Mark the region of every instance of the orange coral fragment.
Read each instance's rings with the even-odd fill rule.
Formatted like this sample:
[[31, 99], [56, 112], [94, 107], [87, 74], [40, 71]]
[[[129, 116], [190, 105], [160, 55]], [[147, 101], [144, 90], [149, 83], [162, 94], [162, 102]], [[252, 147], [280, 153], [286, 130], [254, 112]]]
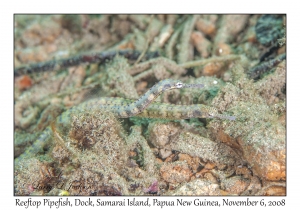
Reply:
[[204, 59], [205, 58], [209, 57], [210, 53], [211, 42], [207, 39], [205, 37], [202, 33], [198, 31], [194, 31], [191, 36], [192, 41], [197, 50], [201, 55]]
[[192, 173], [188, 166], [185, 162], [176, 162], [169, 164], [165, 164], [161, 167], [160, 172], [161, 175], [163, 179], [167, 182], [174, 184], [179, 183], [186, 182], [190, 181], [192, 174]]
[[264, 195], [269, 196], [285, 196], [286, 194], [286, 187], [280, 186], [273, 186], [269, 187], [266, 191], [265, 189]]
[[24, 90], [32, 86], [33, 82], [31, 78], [27, 75], [23, 75], [16, 79], [16, 83], [15, 83], [17, 87], [21, 90]]

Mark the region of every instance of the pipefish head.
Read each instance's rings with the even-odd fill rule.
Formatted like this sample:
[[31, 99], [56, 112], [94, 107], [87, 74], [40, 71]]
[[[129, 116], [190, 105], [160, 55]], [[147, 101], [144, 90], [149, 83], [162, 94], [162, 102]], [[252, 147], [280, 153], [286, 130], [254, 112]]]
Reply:
[[170, 89], [174, 89], [189, 88], [201, 88], [205, 86], [202, 84], [186, 84], [179, 80], [167, 79], [168, 80], [163, 80], [162, 82], [164, 86], [164, 90]]

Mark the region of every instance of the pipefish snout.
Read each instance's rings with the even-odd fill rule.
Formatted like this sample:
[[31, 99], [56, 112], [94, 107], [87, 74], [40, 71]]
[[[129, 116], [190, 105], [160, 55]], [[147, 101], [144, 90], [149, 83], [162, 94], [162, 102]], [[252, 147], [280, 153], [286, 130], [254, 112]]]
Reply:
[[212, 107], [210, 107], [206, 106], [202, 108], [204, 113], [206, 113], [206, 117], [205, 115], [204, 118], [218, 118], [223, 119], [234, 120], [237, 118], [234, 116], [232, 116], [220, 114], [218, 113], [217, 109], [216, 109]]

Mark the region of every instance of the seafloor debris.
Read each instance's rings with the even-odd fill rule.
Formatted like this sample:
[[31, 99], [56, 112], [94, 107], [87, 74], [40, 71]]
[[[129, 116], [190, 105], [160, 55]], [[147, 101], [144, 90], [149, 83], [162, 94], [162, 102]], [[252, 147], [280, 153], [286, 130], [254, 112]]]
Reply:
[[[15, 15], [15, 93], [14, 97], [15, 121], [15, 169], [14, 189], [16, 195], [213, 195], [285, 195], [286, 165], [286, 68], [284, 47], [273, 49], [277, 43], [285, 43], [284, 15], [42, 15]], [[153, 101], [151, 93], [147, 99], [152, 103], [139, 115], [128, 118], [119, 119], [111, 111], [128, 105], [139, 98], [159, 81], [164, 79], [179, 80], [184, 84], [197, 84], [199, 88], [187, 88], [164, 91]], [[196, 106], [204, 108], [197, 112], [189, 112]], [[206, 118], [190, 118], [198, 115]]]
[[283, 38], [285, 33], [284, 22], [284, 17], [283, 15], [269, 14], [267, 15], [263, 15], [259, 18], [257, 23], [255, 27], [256, 35], [257, 39], [261, 44], [265, 46], [269, 46], [273, 44], [278, 44], [278, 39]]
[[[267, 77], [257, 83], [253, 83], [243, 76], [235, 79], [234, 84], [228, 84], [222, 88], [217, 97], [215, 97], [212, 103], [221, 110], [230, 110], [238, 118], [234, 123], [212, 121], [209, 126], [213, 135], [219, 140], [232, 145], [236, 145], [236, 149], [243, 153], [243, 156], [259, 177], [269, 180], [285, 180], [286, 176], [285, 172], [286, 164], [285, 157], [286, 153], [285, 142], [285, 125], [282, 124], [280, 119], [285, 116], [285, 109], [282, 109], [276, 104], [281, 101], [280, 96], [285, 85], [285, 81], [284, 77], [286, 70], [285, 66], [278, 66], [274, 74]], [[242, 75], [240, 71], [244, 71], [240, 65], [233, 69], [234, 74]], [[277, 88], [272, 85], [267, 85], [272, 80]], [[277, 111], [271, 109], [271, 103]]]
[[286, 54], [284, 53], [275, 58], [268, 61], [266, 61], [250, 69], [248, 73], [249, 78], [253, 79], [257, 79], [264, 74], [269, 71], [274, 67], [275, 67], [281, 62], [286, 59]]

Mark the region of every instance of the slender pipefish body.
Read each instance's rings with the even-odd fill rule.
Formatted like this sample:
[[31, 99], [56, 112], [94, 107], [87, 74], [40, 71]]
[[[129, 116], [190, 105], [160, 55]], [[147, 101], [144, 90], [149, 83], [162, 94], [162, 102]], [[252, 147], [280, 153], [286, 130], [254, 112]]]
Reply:
[[[214, 108], [200, 104], [190, 105], [177, 105], [153, 102], [157, 97], [164, 92], [172, 89], [193, 88], [201, 88], [205, 86], [201, 84], [185, 84], [178, 80], [167, 79], [161, 81], [148, 90], [146, 93], [136, 100], [118, 98], [104, 97], [90, 100], [82, 103], [69, 109], [56, 118], [56, 126], [63, 127], [68, 127], [71, 122], [71, 117], [73, 114], [82, 112], [89, 110], [98, 111], [96, 110], [109, 111], [119, 118], [140, 117], [151, 118], [168, 119], [173, 120], [195, 118], [220, 118], [224, 119], [235, 120], [235, 116], [230, 116], [219, 114], [217, 110]], [[16, 161], [30, 156], [39, 153], [41, 150], [48, 142], [51, 138], [53, 132], [49, 126], [45, 130], [33, 144], [32, 146], [16, 159]]]

